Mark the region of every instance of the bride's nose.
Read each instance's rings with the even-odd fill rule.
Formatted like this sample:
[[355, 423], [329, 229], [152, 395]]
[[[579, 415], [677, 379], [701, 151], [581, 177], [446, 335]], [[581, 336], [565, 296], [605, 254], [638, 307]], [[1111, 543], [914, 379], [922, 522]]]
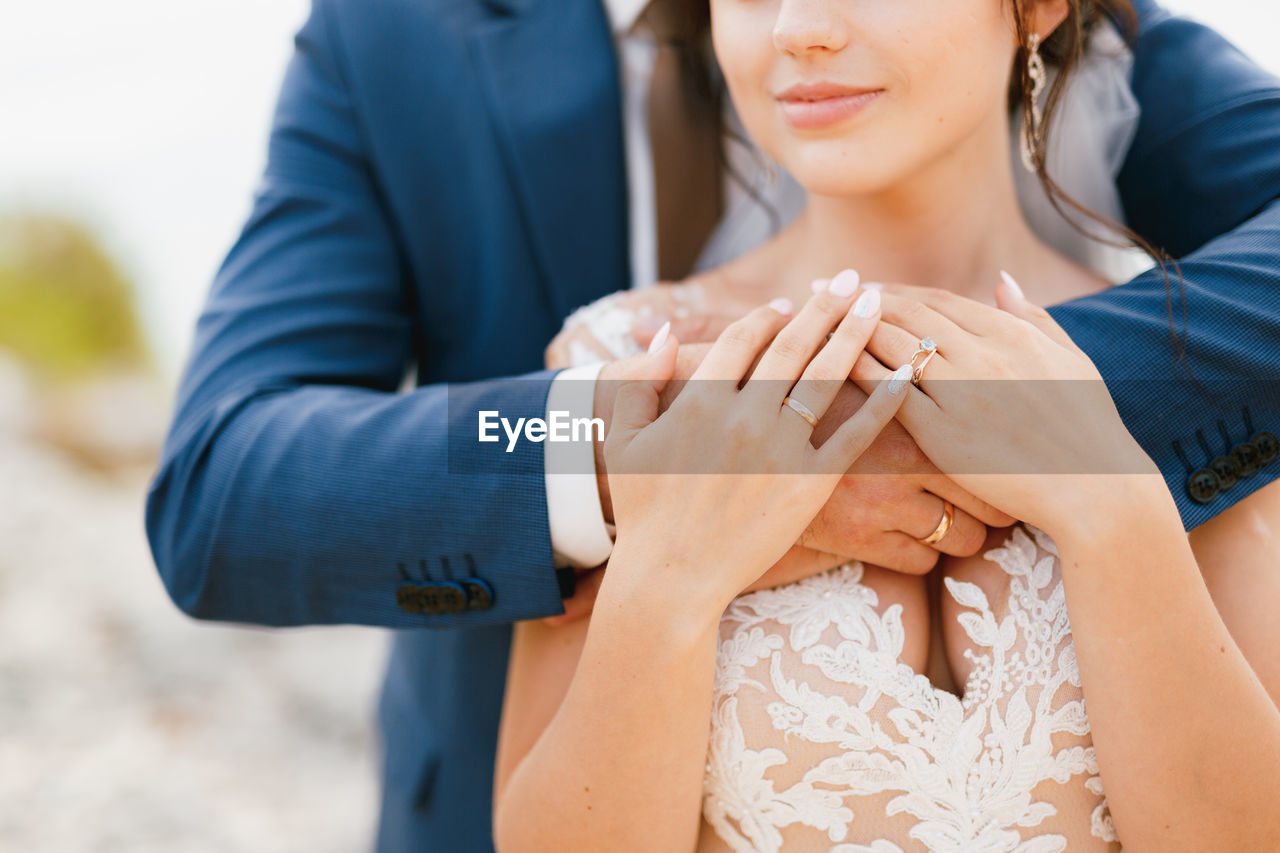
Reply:
[[794, 56], [799, 56], [816, 51], [837, 52], [848, 44], [848, 29], [839, 3], [834, 0], [781, 0], [773, 31], [773, 43], [779, 52]]

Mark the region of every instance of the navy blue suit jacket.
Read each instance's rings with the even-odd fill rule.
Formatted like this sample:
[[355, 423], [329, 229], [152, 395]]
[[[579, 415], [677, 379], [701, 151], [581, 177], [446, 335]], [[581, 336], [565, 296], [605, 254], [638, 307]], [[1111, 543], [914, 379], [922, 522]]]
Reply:
[[[398, 629], [380, 708], [385, 750], [385, 791], [379, 845], [381, 850], [488, 851], [493, 754], [512, 622], [562, 612], [549, 541], [540, 443], [522, 442], [501, 468], [467, 469], [468, 444], [450, 445], [450, 435], [474, 435], [476, 407], [513, 417], [541, 415], [552, 372], [541, 370], [543, 349], [571, 308], [628, 286], [627, 206], [618, 76], [612, 38], [599, 0], [315, 0], [279, 95], [265, 173], [250, 218], [212, 285], [180, 387], [174, 420], [147, 498], [146, 525], [156, 564], [175, 603], [194, 617], [271, 625], [357, 623]], [[1190, 528], [1280, 473], [1275, 463], [1204, 505], [1187, 497], [1186, 475], [1206, 462], [1196, 431], [1215, 455], [1224, 441], [1245, 440], [1244, 407], [1257, 430], [1280, 428], [1276, 394], [1261, 391], [1280, 368], [1280, 85], [1211, 31], [1139, 0], [1143, 20], [1132, 81], [1144, 115], [1119, 183], [1129, 222], [1146, 238], [1180, 258], [1185, 277], [1188, 363], [1206, 387], [1175, 381], [1164, 282], [1157, 274], [1054, 309], [1052, 313], [1101, 368], [1133, 433], [1164, 471]], [[395, 394], [413, 363], [418, 388]]]

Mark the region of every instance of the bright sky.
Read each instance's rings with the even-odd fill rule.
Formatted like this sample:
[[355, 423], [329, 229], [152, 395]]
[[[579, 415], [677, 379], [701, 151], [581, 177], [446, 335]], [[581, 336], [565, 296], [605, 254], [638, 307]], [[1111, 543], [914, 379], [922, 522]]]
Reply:
[[[189, 346], [194, 322], [212, 276], [244, 219], [262, 165], [272, 105], [291, 46], [291, 37], [306, 15], [308, 0], [44, 0], [9, 4], [0, 23], [0, 209], [34, 208], [67, 213], [95, 225], [140, 286], [147, 328], [166, 373], [175, 378]], [[1262, 64], [1280, 74], [1280, 5], [1273, 0], [1165, 0], [1165, 6], [1211, 23]]]

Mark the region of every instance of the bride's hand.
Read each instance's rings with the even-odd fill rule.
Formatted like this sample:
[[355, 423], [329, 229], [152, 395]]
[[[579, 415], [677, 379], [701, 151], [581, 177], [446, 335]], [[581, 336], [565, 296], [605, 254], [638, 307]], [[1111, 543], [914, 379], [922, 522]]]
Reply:
[[[629, 382], [619, 389], [605, 451], [618, 538], [604, 583], [619, 572], [722, 607], [786, 553], [829, 497], [845, 471], [896, 413], [903, 398], [905, 373], [873, 390], [866, 404], [817, 450], [809, 443], [813, 427], [807, 417], [784, 403], [789, 396], [818, 419], [827, 409], [877, 324], [879, 294], [866, 290], [852, 311], [853, 298], [826, 291], [815, 296], [788, 322], [789, 305], [782, 301], [757, 309], [729, 326], [709, 351], [691, 380], [669, 409], [657, 417], [659, 393], [674, 372], [678, 343], [660, 332], [649, 358], [652, 379]], [[758, 357], [759, 363], [739, 388]]]
[[575, 311], [566, 319], [562, 329], [546, 348], [544, 355], [545, 366], [552, 370], [591, 362], [615, 360], [642, 353], [642, 347], [665, 322], [671, 321], [683, 342], [712, 341], [730, 322], [743, 314], [749, 306], [742, 306], [729, 298], [725, 289], [710, 281], [691, 280], [683, 283], [662, 283], [647, 287], [613, 293]]
[[898, 418], [928, 456], [941, 470], [970, 492], [1011, 515], [1054, 533], [1062, 524], [1077, 524], [1113, 485], [1096, 473], [1158, 475], [1158, 471], [1124, 426], [1104, 382], [1093, 363], [1043, 309], [1028, 302], [1011, 279], [997, 286], [997, 309], [948, 292], [926, 288], [896, 287], [884, 294], [883, 319], [854, 370], [852, 379], [867, 388], [887, 375], [886, 365], [910, 362], [924, 338], [932, 338], [938, 349], [923, 371], [918, 385], [909, 389]]

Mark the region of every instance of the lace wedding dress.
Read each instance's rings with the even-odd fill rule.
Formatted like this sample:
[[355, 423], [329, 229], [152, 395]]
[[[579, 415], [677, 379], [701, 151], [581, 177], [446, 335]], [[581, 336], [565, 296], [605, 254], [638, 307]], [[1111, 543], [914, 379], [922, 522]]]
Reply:
[[830, 851], [834, 853], [900, 853], [925, 850], [982, 853], [1119, 850], [1098, 774], [1066, 609], [1057, 553], [1052, 540], [1034, 527], [1016, 526], [1002, 546], [988, 551], [983, 586], [946, 576], [944, 585], [957, 611], [942, 633], [969, 665], [961, 698], [937, 687], [901, 660], [905, 637], [902, 604], [883, 607], [856, 562], [791, 585], [739, 596], [723, 615], [716, 667], [713, 712], [699, 851]]

